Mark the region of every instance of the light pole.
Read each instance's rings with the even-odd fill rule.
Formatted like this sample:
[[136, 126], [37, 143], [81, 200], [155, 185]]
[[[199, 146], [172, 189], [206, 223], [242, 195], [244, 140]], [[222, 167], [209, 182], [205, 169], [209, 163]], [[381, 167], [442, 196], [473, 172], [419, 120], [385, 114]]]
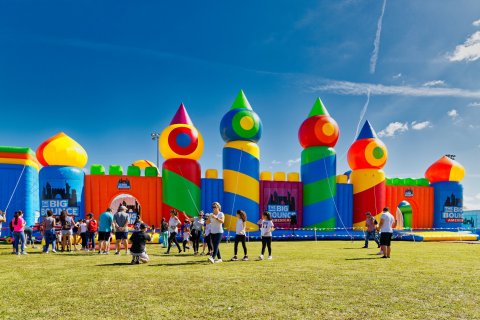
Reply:
[[151, 132], [151, 136], [152, 140], [154, 140], [156, 144], [156, 162], [157, 170], [159, 167], [159, 139], [161, 134], [156, 132], [152, 133]]

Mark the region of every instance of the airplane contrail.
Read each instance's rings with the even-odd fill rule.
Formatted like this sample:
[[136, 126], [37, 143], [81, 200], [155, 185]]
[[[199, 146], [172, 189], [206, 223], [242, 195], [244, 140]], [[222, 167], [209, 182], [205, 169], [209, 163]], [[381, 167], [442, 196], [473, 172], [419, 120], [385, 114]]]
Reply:
[[380, 39], [382, 28], [382, 23], [386, 5], [387, 0], [384, 0], [380, 17], [379, 17], [377, 25], [377, 29], [375, 38], [374, 43], [374, 49], [373, 49], [370, 61], [370, 73], [374, 75], [378, 58], [380, 43]]

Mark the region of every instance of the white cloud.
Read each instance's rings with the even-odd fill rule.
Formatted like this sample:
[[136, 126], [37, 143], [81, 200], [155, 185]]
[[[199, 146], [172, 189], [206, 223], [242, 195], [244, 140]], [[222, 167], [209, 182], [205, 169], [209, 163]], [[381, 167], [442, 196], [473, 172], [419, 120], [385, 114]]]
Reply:
[[395, 136], [395, 135], [403, 132], [408, 131], [408, 125], [407, 123], [395, 122], [391, 122], [385, 129], [381, 130], [378, 134], [379, 137], [391, 137]]
[[480, 27], [480, 19], [475, 21], [472, 23], [473, 26]]
[[473, 196], [466, 195], [465, 194], [463, 198], [464, 206], [465, 208], [470, 210], [479, 209], [480, 209], [480, 193], [477, 194]]
[[447, 115], [453, 119], [457, 119], [459, 116], [459, 114], [456, 109], [453, 109], [449, 111], [448, 110]]
[[377, 25], [377, 29], [375, 38], [374, 43], [374, 49], [373, 49], [370, 61], [370, 73], [373, 74], [375, 73], [376, 66], [378, 58], [379, 51], [380, 45], [380, 39], [382, 28], [382, 23], [386, 5], [387, 0], [384, 0], [383, 3], [381, 14], [378, 20]]
[[411, 124], [411, 128], [414, 130], [422, 130], [427, 128], [432, 127], [432, 125], [430, 121], [425, 121], [421, 122], [413, 121]]
[[468, 106], [469, 107], [480, 107], [480, 102], [471, 102], [473, 103], [469, 103]]
[[274, 159], [271, 163], [272, 165], [276, 165], [281, 164], [281, 161], [275, 160]]
[[434, 81], [429, 81], [423, 84], [424, 87], [429, 87], [444, 86], [445, 84], [446, 83], [442, 80], [432, 80]]
[[315, 91], [334, 93], [342, 95], [367, 95], [370, 90], [370, 95], [394, 95], [407, 96], [430, 97], [448, 97], [475, 98], [480, 98], [480, 90], [475, 91], [458, 88], [418, 87], [406, 86], [390, 86], [381, 84], [363, 83], [359, 83], [346, 81], [328, 80], [323, 80], [320, 85], [309, 87], [312, 91], [317, 92]]
[[295, 158], [297, 159], [291, 159], [287, 161], [287, 166], [290, 167], [301, 162], [299, 161], [302, 159], [298, 158]]
[[474, 61], [480, 58], [480, 31], [477, 31], [470, 36], [463, 44], [456, 46], [455, 51], [451, 54], [447, 55], [447, 58], [451, 61]]
[[399, 73], [393, 76], [391, 77], [395, 80], [396, 80], [402, 77], [402, 73]]

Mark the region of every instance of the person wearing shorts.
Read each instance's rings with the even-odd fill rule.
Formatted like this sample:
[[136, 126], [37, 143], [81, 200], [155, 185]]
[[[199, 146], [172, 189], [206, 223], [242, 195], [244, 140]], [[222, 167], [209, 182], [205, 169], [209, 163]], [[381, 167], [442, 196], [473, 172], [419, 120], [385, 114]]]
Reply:
[[391, 213], [389, 212], [389, 208], [384, 208], [383, 213], [381, 217], [380, 223], [378, 228], [381, 233], [380, 236], [380, 243], [383, 254], [382, 258], [390, 258], [391, 248], [391, 240], [393, 233], [393, 224], [395, 223], [395, 219]]
[[60, 217], [61, 229], [61, 250], [63, 253], [66, 249], [67, 252], [71, 252], [71, 248], [73, 231], [72, 230], [75, 223], [73, 218], [69, 216], [66, 210], [62, 210], [61, 213]]
[[113, 217], [113, 221], [115, 229], [116, 246], [116, 250], [115, 255], [117, 255], [120, 253], [121, 245], [123, 244], [125, 249], [125, 253], [128, 254], [128, 226], [129, 216], [127, 212], [127, 208], [125, 206], [121, 206], [118, 212], [115, 213]]
[[98, 236], [98, 240], [100, 244], [99, 247], [99, 254], [109, 254], [110, 244], [111, 233], [114, 227], [113, 220], [112, 209], [108, 208], [105, 212], [101, 214], [99, 219]]

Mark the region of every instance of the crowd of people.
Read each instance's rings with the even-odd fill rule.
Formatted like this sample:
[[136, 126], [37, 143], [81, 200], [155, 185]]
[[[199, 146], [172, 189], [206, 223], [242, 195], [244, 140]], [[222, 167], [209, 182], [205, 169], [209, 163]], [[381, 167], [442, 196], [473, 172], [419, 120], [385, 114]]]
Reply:
[[[145, 263], [149, 261], [149, 257], [146, 251], [146, 243], [152, 241], [155, 227], [151, 226], [152, 233], [147, 233], [148, 226], [142, 220], [138, 213], [133, 225], [129, 223], [130, 217], [125, 206], [120, 206], [119, 210], [113, 214], [110, 208], [100, 215], [98, 222], [90, 212], [85, 218], [76, 221], [63, 210], [59, 216], [55, 216], [49, 209], [39, 226], [42, 236], [42, 250], [44, 254], [82, 250], [89, 252], [98, 252], [98, 254], [110, 254], [112, 235], [115, 234], [115, 255], [119, 255], [122, 250], [132, 255], [132, 264]], [[225, 217], [218, 202], [213, 202], [212, 207], [212, 213], [206, 214], [202, 211], [196, 217], [191, 217], [182, 212], [183, 217], [179, 217], [179, 212], [174, 209], [170, 210], [170, 219], [161, 218], [159, 240], [167, 250], [164, 254], [169, 254], [172, 246], [176, 246], [179, 254], [193, 248], [193, 255], [207, 255], [209, 263], [219, 263], [223, 262], [220, 250], [220, 244], [223, 236]], [[32, 229], [26, 226], [22, 211], [17, 211], [9, 225], [13, 239], [13, 254], [27, 254], [25, 247], [30, 239], [33, 246]], [[242, 244], [244, 256], [241, 260], [245, 261], [249, 260], [247, 252], [247, 214], [239, 209], [236, 214], [236, 232], [234, 246], [234, 254], [230, 261], [238, 261], [238, 244]], [[259, 259], [263, 261], [265, 251], [268, 247], [268, 259], [272, 259], [272, 234], [274, 227], [270, 213], [265, 211], [258, 223], [261, 232], [262, 248]], [[0, 230], [2, 222], [6, 222], [5, 214], [0, 211]], [[177, 239], [182, 239], [182, 247]], [[199, 251], [202, 242], [202, 252]]]
[[[130, 217], [125, 206], [121, 206], [117, 212], [113, 214], [110, 208], [100, 215], [99, 221], [95, 220], [93, 213], [89, 213], [86, 219], [75, 220], [68, 215], [67, 211], [62, 211], [60, 216], [55, 217], [52, 211], [48, 210], [39, 228], [43, 235], [42, 244], [44, 253], [69, 252], [79, 250], [109, 255], [111, 246], [112, 235], [115, 234], [115, 255], [119, 255], [122, 250], [132, 255], [132, 264], [145, 263], [149, 261], [149, 257], [146, 251], [146, 243], [152, 241], [156, 226], [151, 226], [151, 234], [147, 233], [148, 227], [142, 220], [138, 213], [133, 224], [129, 223]], [[198, 216], [190, 217], [183, 212], [183, 222], [177, 210], [171, 209], [169, 220], [161, 219], [159, 241], [167, 250], [164, 254], [170, 254], [171, 246], [176, 246], [179, 254], [193, 248], [193, 255], [207, 255], [210, 263], [223, 263], [220, 246], [224, 231], [225, 216], [221, 210], [221, 204], [215, 201], [212, 205], [212, 213], [206, 214], [201, 210]], [[365, 237], [365, 244], [363, 248], [368, 248], [369, 240], [373, 239], [380, 249], [379, 255], [383, 258], [390, 258], [394, 219], [388, 208], [384, 208], [379, 224], [370, 212], [366, 212]], [[23, 255], [27, 254], [25, 249], [28, 244], [34, 245], [32, 228], [26, 226], [22, 211], [16, 211], [9, 225], [13, 240], [12, 254]], [[237, 210], [233, 256], [230, 261], [238, 261], [238, 245], [242, 244], [243, 254], [242, 261], [248, 261], [247, 238], [248, 225], [246, 212], [242, 210]], [[264, 260], [265, 251], [268, 250], [268, 259], [272, 259], [272, 233], [275, 229], [270, 212], [264, 212], [261, 218], [257, 223], [260, 227], [262, 247], [259, 260]], [[0, 210], [0, 231], [2, 223], [6, 222], [6, 215]], [[203, 238], [202, 252], [200, 252], [200, 244]], [[182, 247], [177, 239], [182, 239]], [[95, 243], [98, 238], [98, 249]]]

